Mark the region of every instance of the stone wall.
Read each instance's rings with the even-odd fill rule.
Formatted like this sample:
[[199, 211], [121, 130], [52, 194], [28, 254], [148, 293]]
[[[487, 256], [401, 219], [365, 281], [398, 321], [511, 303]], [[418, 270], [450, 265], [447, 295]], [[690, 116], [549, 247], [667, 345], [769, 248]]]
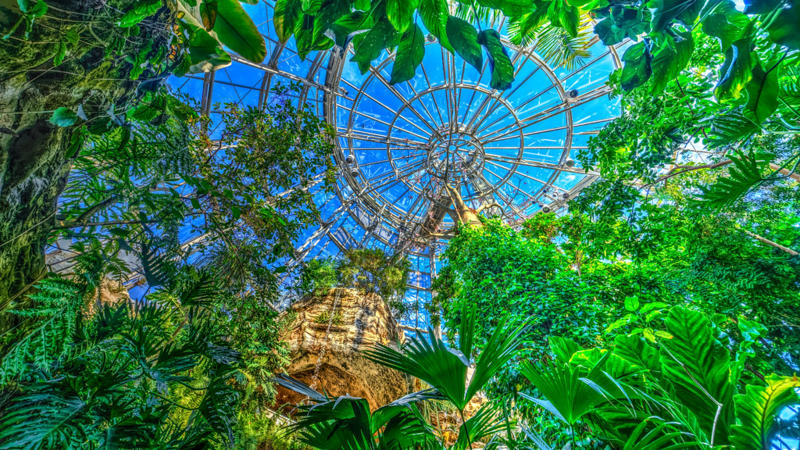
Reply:
[[[360, 352], [378, 343], [396, 347], [403, 340], [403, 334], [385, 301], [374, 293], [364, 294], [353, 289], [336, 288], [324, 295], [308, 297], [294, 304], [289, 312], [295, 316], [291, 325], [282, 336], [289, 346], [291, 363], [284, 371], [291, 376], [331, 396], [348, 395], [365, 398], [373, 410], [410, 392], [410, 380], [403, 374], [372, 362], [363, 357]], [[279, 386], [276, 406], [300, 403], [305, 397]]]

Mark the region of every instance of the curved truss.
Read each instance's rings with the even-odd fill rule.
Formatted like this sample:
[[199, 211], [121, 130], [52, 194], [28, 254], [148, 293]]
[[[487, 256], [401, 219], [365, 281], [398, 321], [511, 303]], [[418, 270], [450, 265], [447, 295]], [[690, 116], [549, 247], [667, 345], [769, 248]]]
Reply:
[[[297, 245], [296, 260], [334, 254], [348, 247], [367, 246], [407, 254], [412, 262], [411, 292], [407, 300], [416, 306], [430, 298], [430, 283], [436, 272], [437, 251], [444, 246], [460, 216], [456, 205], [503, 217], [508, 223], [517, 224], [539, 211], [555, 211], [598, 176], [575, 165], [574, 154], [586, 146], [589, 138], [619, 113], [616, 103], [608, 99], [607, 75], [620, 66], [619, 48], [608, 48], [594, 38], [586, 64], [573, 71], [549, 67], [532, 48], [517, 48], [504, 40], [517, 73], [513, 86], [504, 92], [489, 89], [489, 68], [478, 71], [440, 47], [433, 36], [427, 36], [425, 57], [413, 80], [395, 85], [388, 84], [395, 55], [384, 52], [363, 76], [350, 60], [353, 48], [312, 53], [304, 62], [298, 58], [293, 42], [278, 43], [271, 21], [272, 1], [249, 8], [268, 44], [269, 59], [258, 65], [233, 55], [234, 65], [215, 73], [173, 80], [172, 84], [182, 91], [201, 98], [201, 109], [214, 120], [216, 103], [234, 102], [261, 107], [274, 100], [268, 93], [276, 83], [296, 82], [301, 85], [300, 96], [291, 100], [316, 110], [337, 132], [334, 158], [340, 174], [333, 195], [314, 195], [322, 213], [319, 227], [307, 231]], [[504, 32], [503, 18], [485, 24]], [[417, 307], [416, 326], [425, 325]]]

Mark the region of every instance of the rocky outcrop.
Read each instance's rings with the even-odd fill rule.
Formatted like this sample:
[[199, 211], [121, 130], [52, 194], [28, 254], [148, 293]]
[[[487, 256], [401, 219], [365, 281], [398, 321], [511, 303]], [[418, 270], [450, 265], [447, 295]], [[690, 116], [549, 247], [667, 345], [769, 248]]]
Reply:
[[[282, 336], [289, 347], [291, 364], [284, 370], [291, 376], [331, 396], [348, 395], [365, 398], [373, 410], [404, 395], [409, 392], [410, 380], [403, 374], [372, 362], [363, 357], [360, 352], [377, 343], [394, 346], [402, 342], [403, 334], [385, 301], [374, 293], [365, 294], [354, 289], [336, 288], [324, 295], [308, 297], [294, 304], [288, 313], [294, 316], [290, 326]], [[279, 386], [276, 402], [277, 406], [300, 403], [305, 397]]]

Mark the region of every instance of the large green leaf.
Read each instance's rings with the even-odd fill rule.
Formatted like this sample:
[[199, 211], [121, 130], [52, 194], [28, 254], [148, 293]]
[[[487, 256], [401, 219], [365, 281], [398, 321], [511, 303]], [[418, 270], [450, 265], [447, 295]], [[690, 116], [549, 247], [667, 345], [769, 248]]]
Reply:
[[386, 14], [389, 21], [397, 31], [403, 33], [413, 24], [413, 15], [418, 5], [419, 0], [387, 0], [386, 7]]
[[461, 352], [450, 348], [440, 339], [431, 334], [430, 340], [419, 337], [411, 337], [404, 346], [401, 352], [387, 346], [379, 345], [375, 348], [364, 352], [365, 356], [371, 360], [404, 373], [414, 376], [429, 384], [452, 403], [456, 408], [463, 409], [469, 399], [465, 400], [467, 368], [470, 362]]
[[484, 346], [480, 355], [475, 363], [473, 375], [466, 392], [466, 401], [468, 402], [479, 390], [483, 389], [485, 384], [516, 354], [518, 348], [522, 342], [522, 336], [525, 326], [516, 326], [506, 323], [496, 328]]
[[779, 90], [778, 73], [778, 63], [775, 63], [765, 72], [759, 63], [753, 68], [752, 77], [746, 88], [748, 95], [748, 101], [745, 108], [745, 113], [750, 113], [757, 123], [762, 123], [778, 108], [778, 94]]
[[778, 416], [783, 407], [789, 404], [800, 402], [800, 398], [795, 391], [800, 387], [800, 380], [797, 376], [783, 377], [772, 375], [766, 378], [766, 386], [749, 385], [745, 387], [745, 393], [735, 395], [736, 413], [739, 423], [733, 426], [731, 440], [737, 449], [768, 450], [772, 448], [771, 444], [773, 436], [771, 432]]
[[631, 46], [627, 49], [622, 58], [624, 63], [620, 78], [620, 84], [623, 90], [630, 90], [643, 84], [650, 78], [652, 72], [651, 63], [651, 54], [644, 41]]
[[553, 1], [549, 3], [547, 10], [547, 16], [551, 23], [562, 28], [572, 37], [576, 37], [578, 33], [578, 27], [580, 20], [580, 10], [564, 1]]
[[[132, 27], [138, 24], [146, 18], [155, 14], [162, 6], [162, 0], [148, 0], [135, 3], [133, 8], [129, 9], [120, 19], [117, 24], [119, 27], [124, 28]], [[26, 12], [24, 8], [22, 12]]]
[[368, 32], [364, 36], [359, 42], [355, 49], [355, 54], [351, 60], [357, 63], [362, 74], [368, 71], [372, 61], [379, 56], [382, 51], [389, 46], [389, 44], [395, 40], [396, 32], [388, 20], [382, 19]]
[[182, 25], [189, 33], [188, 50], [188, 54], [182, 65], [183, 69], [179, 75], [190, 73], [206, 72], [219, 69], [227, 66], [231, 64], [231, 57], [222, 47], [219, 42], [207, 31], [201, 27], [185, 21]]
[[483, 55], [482, 50], [478, 42], [478, 32], [471, 24], [461, 19], [454, 16], [448, 16], [446, 24], [446, 33], [449, 41], [455, 50], [467, 63], [480, 70], [483, 63]]
[[348, 44], [354, 33], [363, 30], [367, 30], [373, 26], [374, 22], [372, 16], [362, 11], [354, 11], [341, 17], [333, 23], [330, 27], [334, 34], [335, 38], [335, 44], [343, 48]]
[[646, 3], [652, 12], [651, 27], [652, 31], [663, 31], [671, 27], [672, 23], [676, 21], [680, 22], [688, 28], [692, 28], [704, 3], [702, 0], [651, 0]]
[[733, 1], [726, 0], [719, 3], [712, 13], [703, 19], [703, 31], [709, 35], [717, 38], [720, 42], [722, 51], [726, 52], [734, 42], [742, 38], [745, 31], [748, 27], [750, 20], [746, 15], [736, 10]]
[[302, 2], [295, 0], [277, 0], [275, 4], [273, 15], [273, 22], [279, 41], [285, 44], [294, 32], [295, 27], [302, 14]]
[[440, 45], [452, 52], [455, 50], [448, 37], [447, 29], [447, 25], [449, 17], [449, 10], [447, 0], [420, 0], [418, 11], [425, 27], [428, 31], [438, 38]]
[[393, 84], [409, 80], [414, 76], [416, 69], [421, 63], [423, 59], [425, 50], [424, 45], [424, 36], [418, 25], [413, 24], [412, 28], [407, 31], [400, 42], [392, 69], [390, 84]]
[[608, 401], [606, 398], [607, 394], [595, 383], [591, 381], [592, 375], [600, 371], [605, 361], [612, 354], [606, 351], [604, 357], [594, 363], [592, 370], [587, 375], [584, 368], [559, 362], [546, 366], [527, 363], [523, 363], [520, 368], [520, 372], [535, 386], [544, 399], [539, 399], [520, 393], [521, 396], [543, 407], [560, 420], [571, 426], [575, 424], [584, 416], [590, 413], [600, 405]]
[[720, 208], [733, 202], [764, 180], [764, 174], [775, 155], [764, 152], [754, 152], [746, 154], [740, 152], [730, 157], [733, 165], [729, 170], [728, 176], [717, 179], [711, 186], [702, 188], [702, 195], [697, 202], [706, 206], [714, 208]]
[[751, 52], [752, 44], [750, 38], [744, 38], [732, 43], [726, 52], [725, 60], [720, 70], [720, 78], [715, 88], [714, 92], [717, 99], [721, 101], [736, 99], [740, 97], [746, 86], [752, 77], [752, 57]]
[[665, 35], [653, 52], [651, 64], [653, 83], [653, 92], [658, 93], [665, 87], [668, 82], [675, 79], [685, 67], [689, 60], [694, 50], [694, 43], [689, 32], [677, 40], [670, 35]]
[[478, 42], [486, 48], [489, 57], [492, 73], [490, 85], [493, 89], [502, 90], [510, 88], [514, 78], [514, 68], [506, 50], [501, 41], [499, 33], [493, 29], [488, 29], [481, 32], [478, 37]]
[[730, 435], [730, 427], [734, 422], [733, 394], [736, 386], [731, 382], [730, 357], [728, 350], [714, 337], [712, 324], [706, 316], [699, 312], [680, 307], [672, 307], [665, 322], [666, 330], [674, 337], [661, 341], [660, 358], [664, 380], [669, 381], [677, 401], [684, 405], [691, 411], [710, 440], [713, 432], [713, 442], [718, 445], [727, 443]]
[[260, 63], [266, 58], [266, 44], [264, 39], [250, 17], [245, 11], [238, 0], [217, 0], [217, 14], [213, 30], [222, 43], [249, 61]]
[[634, 39], [640, 34], [644, 32], [648, 24], [643, 12], [641, 9], [622, 5], [614, 5], [606, 10], [600, 10], [596, 13], [599, 18], [605, 18], [599, 21], [595, 27], [594, 31], [606, 45], [613, 45], [619, 43], [627, 37]]
[[50, 123], [59, 127], [66, 127], [74, 125], [79, 119], [78, 115], [73, 111], [68, 108], [64, 107], [58, 107], [52, 114], [49, 120]]
[[798, 33], [798, 24], [800, 24], [800, 3], [796, 0], [784, 2], [781, 8], [778, 8], [765, 17], [766, 26], [770, 39], [779, 44], [795, 50], [800, 49], [800, 33]]
[[532, 0], [478, 0], [479, 4], [489, 8], [499, 10], [508, 17], [518, 17], [531, 12], [534, 8], [534, 4]]

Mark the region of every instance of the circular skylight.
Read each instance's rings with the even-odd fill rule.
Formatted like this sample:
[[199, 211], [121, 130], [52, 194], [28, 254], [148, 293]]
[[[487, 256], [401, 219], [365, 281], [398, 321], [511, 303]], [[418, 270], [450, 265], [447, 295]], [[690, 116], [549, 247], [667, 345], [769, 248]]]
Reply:
[[[385, 51], [363, 75], [351, 60], [353, 48], [314, 52], [301, 61], [292, 39], [284, 45], [278, 42], [271, 20], [273, 2], [249, 6], [249, 11], [267, 40], [268, 56], [263, 64], [253, 64], [233, 55], [234, 64], [217, 72], [171, 80], [174, 87], [200, 100], [203, 111], [211, 116], [213, 135], [219, 108], [230, 102], [260, 107], [276, 99], [270, 97], [271, 88], [279, 83], [298, 82], [302, 91], [290, 101], [307, 106], [333, 126], [337, 133], [334, 161], [340, 170], [334, 194], [316, 193], [315, 198], [322, 214], [319, 226], [308, 230], [297, 243], [297, 259], [334, 255], [346, 248], [364, 246], [408, 254], [413, 271], [407, 300], [416, 306], [430, 298], [430, 283], [437, 270], [437, 256], [460, 218], [459, 207], [502, 217], [509, 223], [519, 223], [541, 210], [556, 211], [598, 176], [576, 165], [575, 153], [586, 146], [590, 137], [618, 114], [618, 105], [608, 97], [607, 78], [619, 65], [620, 48], [608, 48], [595, 38], [582, 65], [574, 70], [550, 67], [532, 48], [518, 48], [503, 40], [515, 69], [515, 82], [505, 91], [491, 90], [489, 62], [480, 72], [438, 45], [433, 36], [427, 36], [424, 60], [412, 80], [394, 85], [389, 84], [394, 55]], [[423, 327], [426, 321], [414, 307], [415, 315], [405, 321]], [[503, 18], [484, 25], [506, 33]]]

